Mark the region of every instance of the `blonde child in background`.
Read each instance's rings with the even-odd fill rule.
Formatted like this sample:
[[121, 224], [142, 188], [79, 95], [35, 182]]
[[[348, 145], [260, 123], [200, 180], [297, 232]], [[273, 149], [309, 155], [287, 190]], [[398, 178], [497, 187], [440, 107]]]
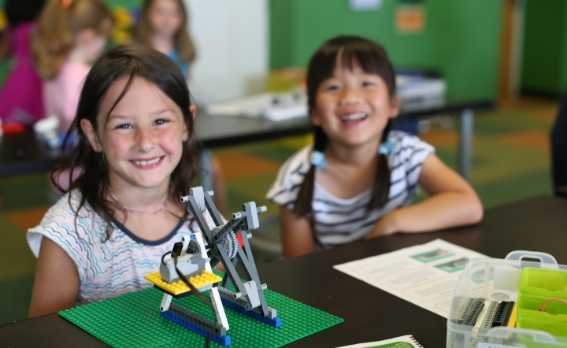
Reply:
[[[194, 62], [196, 55], [196, 49], [189, 31], [189, 18], [188, 11], [182, 0], [145, 0], [142, 6], [141, 17], [136, 29], [136, 41], [143, 45], [153, 48], [165, 54], [178, 64], [184, 75], [189, 79], [190, 71], [190, 64]], [[220, 211], [226, 211], [226, 191], [219, 163], [209, 150], [200, 151], [200, 180], [203, 187], [214, 190], [214, 200]]]
[[32, 37], [32, 48], [35, 64], [40, 75], [44, 82], [44, 104], [46, 116], [56, 116], [59, 120], [59, 131], [64, 134], [69, 128], [75, 114], [82, 85], [93, 61], [102, 53], [112, 29], [112, 14], [101, 0], [48, 0], [39, 18], [37, 26]]
[[[373, 238], [398, 232], [411, 233], [434, 230], [479, 222], [483, 214], [482, 205], [471, 186], [437, 157], [432, 146], [423, 142], [416, 137], [399, 131], [390, 131], [391, 120], [398, 115], [400, 104], [396, 91], [394, 70], [383, 47], [372, 41], [357, 36], [339, 36], [324, 43], [311, 58], [307, 72], [307, 96], [311, 121], [314, 126], [314, 145], [305, 147], [285, 162], [268, 194], [268, 198], [280, 206], [283, 252], [285, 256], [296, 256], [366, 238]], [[421, 202], [410, 205], [419, 185], [431, 196]]]
[[39, 225], [29, 230], [27, 236], [29, 246], [38, 259], [29, 314], [35, 316], [51, 313], [82, 303], [104, 299], [149, 286], [142, 276], [158, 269], [162, 255], [172, 248], [178, 234], [188, 232], [189, 223], [179, 197], [188, 193], [193, 177], [196, 154], [191, 141], [195, 108], [191, 103], [189, 91], [185, 79], [176, 65], [164, 55], [152, 49], [136, 46], [122, 46], [110, 50], [94, 64], [85, 81], [75, 118], [70, 130], [78, 132], [78, 144], [71, 152], [72, 163], [55, 170], [83, 169], [64, 196], [49, 209]]

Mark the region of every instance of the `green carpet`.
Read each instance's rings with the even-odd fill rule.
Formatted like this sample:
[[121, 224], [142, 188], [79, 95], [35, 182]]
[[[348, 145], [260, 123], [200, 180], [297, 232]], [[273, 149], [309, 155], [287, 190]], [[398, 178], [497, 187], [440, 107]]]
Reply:
[[[551, 193], [549, 153], [549, 130], [556, 112], [556, 101], [529, 100], [491, 112], [476, 114], [471, 182], [479, 194], [485, 207], [489, 208], [526, 197]], [[0, 179], [0, 231], [3, 236], [0, 245], [0, 309], [0, 323], [24, 318], [27, 310], [34, 268], [34, 259], [25, 242], [24, 231], [28, 227], [38, 223], [50, 200], [46, 175], [31, 176]], [[278, 257], [278, 231], [277, 208], [265, 201], [265, 194], [275, 177], [278, 169], [284, 160], [305, 143], [307, 137], [301, 136], [278, 141], [216, 150], [215, 155], [219, 158], [227, 186], [228, 204], [231, 211], [240, 209], [243, 202], [253, 200], [260, 204], [267, 204], [269, 212], [262, 215], [263, 230], [255, 234], [253, 242], [256, 247], [255, 253], [260, 261], [272, 260]], [[450, 118], [441, 122], [431, 121], [430, 130], [420, 135], [436, 147], [438, 155], [448, 164], [455, 167], [457, 139], [455, 119]], [[453, 127], [446, 128], [447, 123], [453, 123]]]
[[17, 226], [9, 222], [5, 218], [0, 218], [0, 233], [2, 234], [0, 246], [0, 305], [2, 309], [0, 312], [0, 324], [17, 319], [25, 318], [27, 315], [27, 309], [31, 294], [31, 290], [35, 267], [35, 260], [31, 252], [26, 246], [25, 235]]

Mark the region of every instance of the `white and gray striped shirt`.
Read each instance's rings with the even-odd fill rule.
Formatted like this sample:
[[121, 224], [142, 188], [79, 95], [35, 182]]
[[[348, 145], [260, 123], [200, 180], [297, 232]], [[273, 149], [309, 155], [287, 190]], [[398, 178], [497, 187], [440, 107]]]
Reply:
[[77, 303], [86, 303], [114, 297], [129, 292], [151, 286], [151, 283], [144, 279], [145, 275], [159, 270], [161, 256], [172, 249], [174, 243], [180, 240], [180, 235], [195, 230], [195, 226], [190, 224], [186, 219], [181, 219], [176, 227], [162, 239], [153, 241], [145, 240], [138, 237], [124, 226], [116, 221], [112, 223], [112, 234], [108, 241], [106, 229], [109, 224], [86, 202], [76, 217], [75, 212], [82, 197], [78, 190], [74, 190], [60, 198], [58, 202], [49, 209], [39, 225], [28, 230], [27, 242], [36, 258], [39, 254], [42, 238], [48, 238], [61, 247], [74, 262], [78, 272], [80, 281], [80, 286]]
[[[363, 238], [383, 215], [395, 209], [409, 204], [417, 191], [419, 178], [424, 160], [434, 151], [432, 146], [422, 141], [416, 137], [400, 131], [391, 131], [389, 136], [396, 145], [393, 153], [388, 156], [388, 162], [391, 172], [391, 183], [388, 202], [382, 207], [370, 211], [366, 210], [371, 194], [371, 188], [360, 194], [346, 199], [337, 197], [328, 192], [325, 188], [315, 182], [314, 195], [312, 203], [313, 214], [314, 238], [317, 243], [326, 248], [354, 241]], [[309, 159], [312, 146], [307, 146], [299, 151], [286, 161], [279, 171], [278, 176], [267, 194], [267, 198], [274, 203], [293, 209], [296, 198], [304, 178], [310, 167]]]

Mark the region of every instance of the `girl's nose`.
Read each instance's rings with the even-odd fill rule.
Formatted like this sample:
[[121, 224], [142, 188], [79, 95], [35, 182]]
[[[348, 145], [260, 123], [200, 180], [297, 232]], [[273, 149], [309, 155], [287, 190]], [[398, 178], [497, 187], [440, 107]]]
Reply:
[[154, 147], [155, 141], [154, 137], [151, 130], [147, 130], [142, 128], [138, 128], [137, 130], [136, 137], [136, 144], [140, 152], [148, 152]]
[[356, 103], [360, 101], [360, 96], [354, 88], [347, 87], [342, 90], [342, 92], [340, 98], [340, 103], [343, 104], [349, 104]]

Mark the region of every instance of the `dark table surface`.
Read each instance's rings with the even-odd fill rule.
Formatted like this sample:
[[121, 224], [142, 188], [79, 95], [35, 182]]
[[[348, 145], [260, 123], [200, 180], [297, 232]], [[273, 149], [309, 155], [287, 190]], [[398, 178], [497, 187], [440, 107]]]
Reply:
[[[312, 128], [307, 117], [303, 117], [277, 122], [261, 118], [251, 118], [236, 116], [224, 116], [203, 114], [198, 116], [195, 123], [196, 127], [195, 133], [198, 140], [207, 148], [211, 148], [223, 146], [231, 146], [268, 140], [272, 140], [292, 135], [305, 134]], [[38, 142], [32, 131], [16, 135], [5, 135], [0, 138], [0, 177], [33, 174], [46, 172], [53, 166], [61, 155], [56, 151], [50, 151], [42, 144]], [[487, 110], [493, 108], [494, 102], [487, 100], [473, 100], [469, 101], [450, 101], [442, 105], [423, 108], [403, 109], [399, 118], [425, 118], [442, 114], [457, 114], [465, 110]]]
[[[344, 323], [294, 343], [293, 347], [329, 347], [382, 339], [411, 333], [427, 348], [445, 347], [446, 319], [333, 269], [334, 265], [423, 243], [440, 238], [495, 258], [503, 258], [511, 250], [531, 250], [544, 252], [554, 255], [559, 263], [567, 265], [567, 200], [553, 197], [536, 197], [490, 209], [481, 225], [442, 231], [409, 235], [394, 235], [370, 241], [363, 241], [329, 251], [273, 263], [259, 264], [260, 275], [270, 288], [300, 301], [344, 318]], [[46, 347], [86, 347], [102, 345], [97, 340], [56, 315], [49, 316], [7, 324], [0, 328], [0, 346], [19, 347], [37, 346]]]
[[[205, 147], [215, 147], [246, 143], [273, 139], [291, 135], [303, 134], [310, 131], [311, 125], [307, 117], [301, 117], [283, 121], [272, 121], [267, 119], [233, 116], [205, 115], [196, 117], [196, 136], [201, 140]], [[487, 100], [473, 100], [469, 101], [450, 101], [438, 106], [403, 108], [398, 119], [411, 118], [420, 119], [443, 114], [458, 114], [464, 110], [488, 110], [494, 108], [494, 102]]]

